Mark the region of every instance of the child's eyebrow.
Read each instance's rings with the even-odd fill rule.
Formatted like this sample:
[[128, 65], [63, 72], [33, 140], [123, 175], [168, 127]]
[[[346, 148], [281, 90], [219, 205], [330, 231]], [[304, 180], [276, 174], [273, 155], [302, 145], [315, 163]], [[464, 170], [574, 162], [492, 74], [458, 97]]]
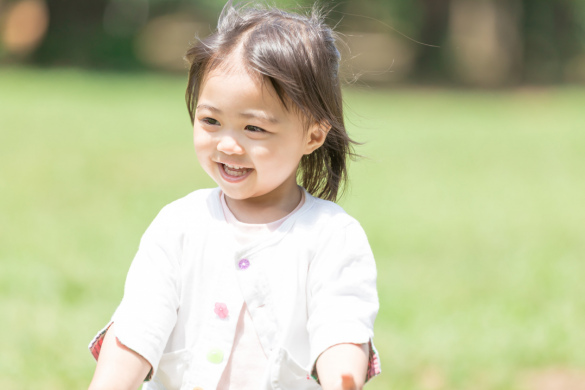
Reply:
[[219, 109], [215, 107], [209, 105], [203, 104], [199, 104], [201, 105], [197, 105], [196, 109], [207, 109], [211, 111], [216, 112], [220, 114], [223, 112]]
[[280, 122], [277, 118], [270, 115], [262, 111], [247, 111], [245, 112], [240, 113], [240, 116], [248, 118], [252, 118], [264, 121], [267, 121], [271, 123], [276, 124]]
[[[280, 121], [275, 117], [267, 114], [266, 112], [253, 110], [249, 110], [239, 114], [241, 117], [257, 119], [262, 121], [266, 121], [277, 125]], [[222, 111], [216, 107], [205, 104], [201, 104], [196, 107], [196, 109], [205, 109], [209, 110], [218, 114], [222, 114]]]

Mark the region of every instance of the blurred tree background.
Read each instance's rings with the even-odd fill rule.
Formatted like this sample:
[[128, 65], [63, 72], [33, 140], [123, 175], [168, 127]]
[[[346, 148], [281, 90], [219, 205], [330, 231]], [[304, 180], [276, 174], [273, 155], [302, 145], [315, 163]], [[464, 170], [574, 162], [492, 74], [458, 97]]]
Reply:
[[[350, 80], [355, 75], [368, 84], [405, 83], [497, 87], [531, 84], [585, 83], [585, 1], [576, 0], [346, 0], [323, 3], [332, 10], [329, 16], [331, 22], [343, 36], [347, 75]], [[186, 70], [181, 56], [195, 35], [204, 36], [211, 31], [225, 2], [220, 0], [0, 0], [0, 64], [60, 65], [115, 69], [157, 69], [174, 72]], [[313, 2], [309, 0], [275, 0], [278, 6], [309, 7]]]

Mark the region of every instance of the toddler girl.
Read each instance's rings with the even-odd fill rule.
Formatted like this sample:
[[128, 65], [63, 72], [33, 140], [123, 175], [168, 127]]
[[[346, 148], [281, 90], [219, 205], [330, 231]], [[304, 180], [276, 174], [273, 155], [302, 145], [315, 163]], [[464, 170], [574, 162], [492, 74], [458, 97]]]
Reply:
[[198, 190], [164, 207], [147, 230], [128, 273], [123, 299], [109, 323], [90, 344], [90, 349], [98, 363], [90, 389], [137, 389], [144, 380], [143, 389], [191, 390], [326, 389], [361, 389], [366, 381], [380, 372], [377, 354], [372, 343], [374, 320], [378, 309], [375, 263], [366, 237], [359, 223], [334, 203], [346, 177], [346, 159], [351, 156], [351, 143], [344, 126], [338, 70], [339, 56], [332, 33], [315, 10], [309, 17], [274, 9], [233, 6], [230, 1], [221, 14], [216, 32], [195, 44], [186, 54], [190, 64], [186, 101], [194, 127], [194, 145], [200, 165], [216, 182], [219, 188]]

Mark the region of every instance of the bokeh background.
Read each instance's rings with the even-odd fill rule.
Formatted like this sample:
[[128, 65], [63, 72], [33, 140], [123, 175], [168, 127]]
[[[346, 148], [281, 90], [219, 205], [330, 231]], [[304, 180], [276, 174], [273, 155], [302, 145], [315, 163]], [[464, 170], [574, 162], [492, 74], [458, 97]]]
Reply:
[[[376, 345], [382, 357], [383, 374], [368, 385], [367, 389], [428, 390], [585, 390], [585, 75], [585, 2], [581, 0], [347, 0], [323, 3], [331, 10], [328, 20], [340, 32], [348, 127], [353, 137], [364, 143], [357, 151], [364, 157], [350, 166], [350, 186], [339, 203], [363, 224], [378, 260], [381, 309], [376, 325]], [[107, 321], [121, 298], [125, 275], [143, 231], [163, 205], [196, 189], [214, 185], [198, 166], [191, 144], [190, 123], [183, 99], [187, 71], [182, 57], [189, 43], [213, 30], [223, 0], [0, 0], [0, 389], [76, 389], [88, 386], [95, 364], [85, 346]], [[273, 1], [279, 6], [307, 9], [312, 1]]]

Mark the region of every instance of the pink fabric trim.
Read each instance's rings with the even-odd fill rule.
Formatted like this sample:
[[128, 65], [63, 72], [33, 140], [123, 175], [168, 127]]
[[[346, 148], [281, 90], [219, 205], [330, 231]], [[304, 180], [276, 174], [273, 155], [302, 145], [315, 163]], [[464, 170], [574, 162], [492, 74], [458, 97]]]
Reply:
[[97, 362], [99, 356], [105, 335], [107, 331], [111, 326], [114, 322], [110, 322], [107, 326], [98, 333], [90, 343], [89, 345], [89, 349], [92, 355]]
[[370, 350], [369, 356], [368, 367], [366, 379], [366, 382], [377, 375], [381, 374], [381, 366], [379, 358], [379, 355], [377, 351], [374, 347], [371, 341], [369, 343], [369, 352]]

